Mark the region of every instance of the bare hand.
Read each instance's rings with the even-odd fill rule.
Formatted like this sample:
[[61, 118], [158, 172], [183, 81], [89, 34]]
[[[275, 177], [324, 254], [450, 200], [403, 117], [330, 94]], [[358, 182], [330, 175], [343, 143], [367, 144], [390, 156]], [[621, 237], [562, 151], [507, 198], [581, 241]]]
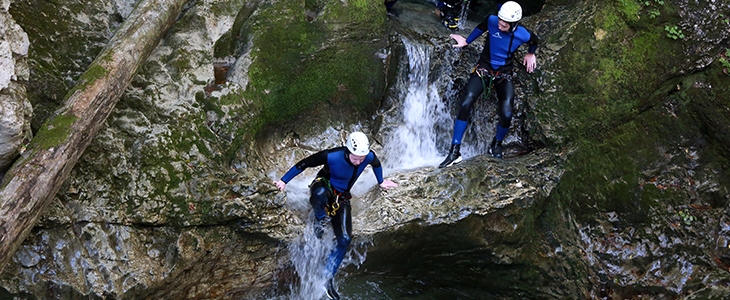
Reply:
[[284, 183], [284, 182], [280, 180], [273, 183], [277, 186], [276, 187], [281, 191], [284, 191], [286, 188], [286, 183]]
[[466, 38], [463, 37], [463, 36], [456, 34], [450, 34], [450, 37], [456, 40], [457, 44], [453, 45], [454, 48], [461, 48], [468, 45], [467, 41], [466, 43]]
[[535, 70], [536, 66], [536, 57], [534, 53], [529, 53], [527, 54], [526, 54], [523, 60], [523, 64], [524, 64], [528, 73], [532, 73]]
[[390, 180], [384, 180], [380, 185], [381, 188], [387, 189], [394, 188], [398, 186], [398, 184]]

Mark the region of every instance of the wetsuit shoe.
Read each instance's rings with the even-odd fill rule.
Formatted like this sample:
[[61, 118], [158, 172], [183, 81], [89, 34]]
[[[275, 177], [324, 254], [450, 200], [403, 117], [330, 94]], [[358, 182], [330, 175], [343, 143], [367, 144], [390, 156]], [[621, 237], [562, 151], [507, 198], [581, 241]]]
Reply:
[[390, 15], [397, 17], [399, 16], [399, 13], [397, 9], [393, 8], [388, 8], [390, 9], [386, 9], [387, 13]]
[[334, 286], [334, 281], [335, 280], [331, 279], [327, 282], [325, 289], [326, 287], [326, 294], [329, 299], [333, 299], [338, 300], [340, 299], [340, 297], [336, 290]]
[[314, 230], [315, 236], [319, 239], [321, 239], [324, 233], [324, 229], [330, 222], [330, 217], [324, 217], [324, 218], [316, 220], [314, 224]]
[[489, 149], [489, 153], [496, 158], [503, 158], [502, 151], [502, 143], [501, 141], [497, 141], [495, 137], [491, 143]]
[[460, 154], [460, 144], [455, 144], [457, 145], [452, 144], [449, 152], [445, 159], [439, 166], [439, 168], [443, 168], [448, 167], [461, 162], [462, 158]]
[[442, 22], [445, 27], [451, 30], [458, 30], [458, 19], [447, 17], [448, 18], [444, 18]]

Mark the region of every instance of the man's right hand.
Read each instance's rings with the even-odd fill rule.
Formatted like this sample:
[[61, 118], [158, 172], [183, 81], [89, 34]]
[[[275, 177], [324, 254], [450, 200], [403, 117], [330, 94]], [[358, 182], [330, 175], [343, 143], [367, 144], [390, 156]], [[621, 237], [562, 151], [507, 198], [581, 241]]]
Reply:
[[463, 36], [456, 34], [450, 34], [450, 37], [456, 40], [457, 44], [453, 45], [454, 48], [461, 48], [468, 45], [467, 41], [466, 43], [466, 38], [463, 37]]
[[280, 191], [284, 191], [286, 187], [286, 183], [281, 180], [275, 182], [274, 183], [276, 186]]

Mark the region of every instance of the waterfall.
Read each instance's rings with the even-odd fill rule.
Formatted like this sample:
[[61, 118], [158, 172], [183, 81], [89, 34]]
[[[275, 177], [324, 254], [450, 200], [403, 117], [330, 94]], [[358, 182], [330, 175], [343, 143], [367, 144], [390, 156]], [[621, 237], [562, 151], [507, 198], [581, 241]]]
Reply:
[[429, 73], [431, 62], [431, 50], [434, 45], [421, 45], [404, 38], [402, 40], [406, 50], [409, 72], [406, 80], [403, 85], [403, 100], [401, 114], [395, 117], [394, 124], [398, 124], [395, 129], [387, 135], [384, 147], [384, 152], [387, 156], [387, 168], [394, 170], [405, 170], [428, 166], [437, 166], [446, 154], [438, 152], [437, 143], [444, 143], [449, 140], [448, 131], [453, 123], [453, 118], [439, 91], [443, 82], [429, 82]]

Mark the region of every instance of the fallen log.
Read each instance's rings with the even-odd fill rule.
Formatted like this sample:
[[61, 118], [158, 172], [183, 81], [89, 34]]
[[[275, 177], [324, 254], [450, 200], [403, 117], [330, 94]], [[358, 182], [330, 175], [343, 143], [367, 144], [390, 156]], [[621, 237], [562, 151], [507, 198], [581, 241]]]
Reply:
[[11, 257], [29, 234], [66, 179], [79, 158], [96, 135], [133, 78], [139, 66], [145, 61], [180, 14], [188, 0], [140, 0], [130, 15], [123, 23], [107, 45], [91, 64], [85, 73], [81, 75], [76, 85], [68, 94], [63, 106], [50, 117], [38, 132], [22, 155], [7, 172], [0, 183], [0, 273], [4, 269]]

